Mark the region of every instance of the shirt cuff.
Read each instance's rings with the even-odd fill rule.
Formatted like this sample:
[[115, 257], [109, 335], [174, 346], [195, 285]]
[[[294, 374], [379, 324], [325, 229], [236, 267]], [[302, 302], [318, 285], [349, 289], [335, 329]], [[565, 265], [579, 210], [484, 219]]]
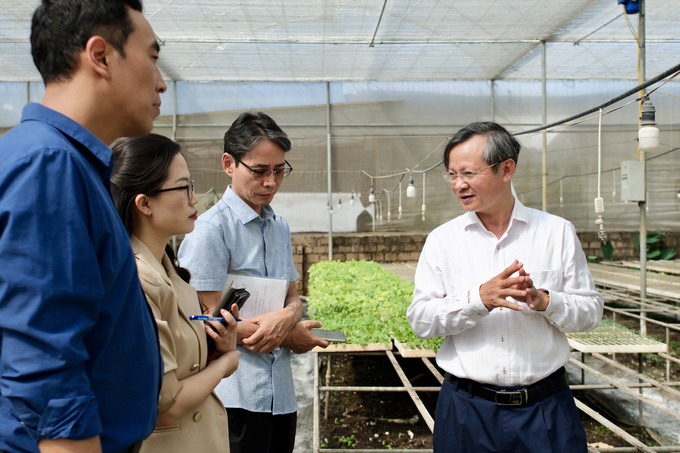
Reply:
[[469, 290], [463, 297], [463, 313], [472, 321], [476, 322], [489, 314], [489, 312], [481, 300], [479, 293], [479, 288], [478, 287]]
[[103, 431], [98, 411], [98, 404], [94, 395], [87, 395], [70, 398], [53, 399], [49, 400], [42, 414], [38, 414], [21, 400], [14, 399], [12, 413], [19, 420], [36, 443], [43, 439], [52, 439], [63, 438], [81, 440], [99, 435]]
[[564, 307], [564, 300], [561, 294], [556, 292], [541, 288], [539, 288], [539, 291], [547, 291], [550, 297], [549, 305], [544, 311], [540, 312], [545, 318], [549, 320], [552, 324], [559, 325], [564, 322], [565, 318]]

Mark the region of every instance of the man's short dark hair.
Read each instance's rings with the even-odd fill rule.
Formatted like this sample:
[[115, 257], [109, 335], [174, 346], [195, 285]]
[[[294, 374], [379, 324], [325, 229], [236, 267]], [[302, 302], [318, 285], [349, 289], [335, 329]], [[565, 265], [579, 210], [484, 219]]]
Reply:
[[142, 0], [42, 0], [42, 4], [34, 12], [31, 28], [31, 44], [33, 60], [45, 84], [67, 80], [72, 77], [78, 66], [78, 56], [85, 47], [88, 40], [93, 36], [97, 35], [103, 38], [125, 58], [125, 45], [128, 37], [134, 30], [134, 24], [129, 15], [127, 6], [142, 13]]
[[[503, 126], [493, 122], [476, 122], [468, 125], [461, 129], [450, 139], [445, 148], [443, 158], [445, 167], [448, 171], [449, 165], [449, 155], [452, 148], [467, 141], [477, 135], [483, 135], [487, 137], [487, 144], [483, 154], [483, 160], [489, 165], [493, 165], [511, 158], [517, 163], [521, 145]], [[497, 173], [499, 171], [497, 166], [491, 169]]]
[[291, 148], [291, 143], [286, 134], [276, 123], [273, 119], [263, 112], [244, 112], [233, 123], [224, 136], [224, 152], [229, 154], [237, 161], [236, 164], [251, 151], [261, 145], [265, 140], [269, 140], [279, 146], [284, 152], [288, 152]]

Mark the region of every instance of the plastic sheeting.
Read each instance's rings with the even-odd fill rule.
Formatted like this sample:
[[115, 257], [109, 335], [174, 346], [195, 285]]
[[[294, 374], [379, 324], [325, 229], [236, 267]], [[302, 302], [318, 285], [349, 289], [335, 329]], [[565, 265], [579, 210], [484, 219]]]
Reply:
[[[422, 221], [423, 175], [415, 174], [416, 198], [406, 198], [408, 175], [403, 176], [401, 190], [402, 219], [398, 218], [400, 176], [378, 178], [411, 169], [424, 170], [442, 160], [442, 148], [436, 148], [468, 122], [493, 119], [514, 132], [531, 128], [541, 124], [540, 82], [498, 81], [494, 85], [493, 118], [490, 82], [351, 82], [330, 84], [331, 108], [333, 215], [338, 225], [353, 221], [365, 230], [374, 228], [372, 223], [357, 218], [360, 213], [338, 208], [338, 199], [347, 208], [353, 189], [357, 193], [356, 204], [361, 203], [375, 222], [376, 231], [427, 231], [464, 212], [440, 175], [444, 170], [441, 165], [425, 175], [426, 220]], [[328, 222], [325, 84], [303, 84], [310, 91], [304, 94], [300, 85], [294, 88], [295, 95], [315, 104], [281, 107], [276, 94], [290, 84], [210, 83], [206, 84], [178, 84], [178, 89], [191, 103], [178, 103], [178, 109], [195, 107], [197, 100], [207, 93], [215, 104], [223, 103], [225, 110], [205, 113], [185, 113], [178, 117], [177, 140], [184, 144], [199, 193], [213, 188], [221, 193], [229, 182], [221, 168], [222, 136], [236, 116], [248, 108], [263, 110], [273, 117], [292, 139], [293, 149], [286, 158], [295, 169], [281, 187], [281, 194], [298, 193], [307, 200], [296, 209], [293, 196], [285, 195], [287, 216], [311, 219], [299, 231], [312, 224], [315, 231], [327, 231]], [[593, 201], [597, 193], [597, 122], [595, 118], [587, 122], [548, 134], [548, 211], [569, 219], [579, 230], [596, 231]], [[670, 82], [652, 95], [661, 134], [661, 148], [648, 154], [648, 231], [680, 228], [680, 154], [674, 149], [680, 146], [680, 83]], [[620, 166], [622, 161], [637, 159], [637, 103], [603, 117], [602, 196], [605, 200], [605, 228], [609, 230], [636, 230], [639, 224], [638, 204], [620, 202]], [[600, 103], [634, 86], [631, 82], [549, 81], [548, 86], [548, 121], [558, 120]], [[514, 183], [519, 199], [528, 206], [541, 209], [542, 140], [540, 135], [518, 137], [523, 146]], [[158, 119], [156, 131], [169, 135], [173, 132], [171, 117]], [[374, 189], [379, 202], [374, 205], [367, 203], [371, 180], [362, 171], [374, 177]], [[238, 109], [229, 110], [233, 101]], [[250, 105], [244, 101], [250, 95]]]
[[[547, 76], [551, 79], [637, 79], [635, 40], [616, 0], [537, 1], [533, 0], [479, 0], [472, 2], [429, 0], [374, 0], [366, 3], [353, 0], [145, 0], [144, 11], [164, 47], [158, 64], [167, 80], [179, 81], [264, 81], [465, 80], [540, 79], [541, 41], [547, 42]], [[40, 81], [39, 76], [32, 63], [29, 44], [30, 18], [38, 1], [0, 0], [0, 81]], [[677, 25], [680, 21], [680, 6], [676, 0], [646, 0], [646, 29], [649, 73], [657, 73], [677, 63], [678, 46]], [[633, 15], [629, 17], [635, 31], [639, 16]]]

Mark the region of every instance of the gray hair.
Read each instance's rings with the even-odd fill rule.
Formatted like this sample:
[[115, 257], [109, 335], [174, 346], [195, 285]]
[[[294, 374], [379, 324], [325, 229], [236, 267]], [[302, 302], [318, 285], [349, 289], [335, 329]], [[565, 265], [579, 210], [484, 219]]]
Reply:
[[[521, 146], [517, 140], [502, 126], [493, 122], [476, 122], [468, 125], [461, 129], [450, 139], [445, 148], [443, 155], [444, 165], [448, 170], [449, 160], [449, 155], [452, 148], [469, 140], [476, 135], [483, 135], [487, 137], [487, 144], [483, 154], [483, 159], [489, 166], [510, 159], [517, 163]], [[498, 166], [491, 169], [496, 173], [498, 172]]]

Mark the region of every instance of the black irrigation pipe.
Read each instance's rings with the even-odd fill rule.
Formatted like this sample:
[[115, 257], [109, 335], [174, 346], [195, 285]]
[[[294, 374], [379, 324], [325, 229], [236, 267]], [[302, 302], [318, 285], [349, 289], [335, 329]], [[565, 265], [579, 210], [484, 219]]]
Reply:
[[515, 136], [536, 132], [563, 124], [575, 120], [620, 101], [645, 88], [656, 83], [661, 80], [680, 71], [680, 64], [679, 64], [654, 77], [618, 96], [590, 109], [562, 120], [557, 121], [546, 125], [524, 131], [514, 133]]

